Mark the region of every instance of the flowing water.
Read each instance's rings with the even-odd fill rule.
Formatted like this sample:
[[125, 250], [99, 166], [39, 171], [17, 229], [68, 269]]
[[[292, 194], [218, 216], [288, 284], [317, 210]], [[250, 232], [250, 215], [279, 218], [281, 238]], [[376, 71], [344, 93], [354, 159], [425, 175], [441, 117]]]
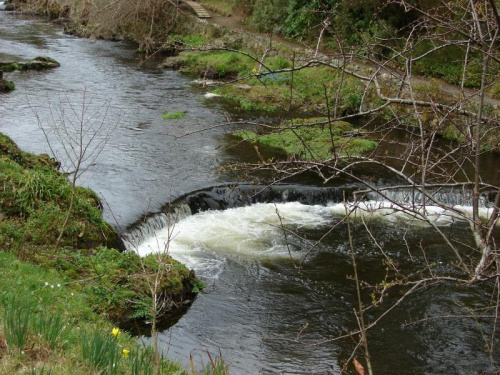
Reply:
[[[206, 294], [200, 295], [185, 317], [161, 336], [162, 344], [169, 356], [186, 363], [185, 358], [190, 355], [202, 361], [204, 347], [216, 354], [219, 347], [237, 374], [269, 373], [302, 374], [339, 373], [342, 363], [348, 359], [353, 346], [352, 341], [328, 342], [333, 338], [356, 328], [352, 313], [356, 306], [354, 283], [348, 279], [353, 273], [346, 225], [339, 224], [347, 207], [335, 200], [335, 194], [317, 191], [311, 196], [319, 201], [327, 194], [333, 200], [323, 205], [306, 204], [292, 200], [305, 200], [299, 196], [291, 197], [289, 193], [298, 187], [289, 186], [281, 190], [281, 199], [276, 194], [272, 203], [255, 203], [248, 206], [206, 211], [189, 216], [186, 209], [180, 211], [180, 221], [152, 235], [146, 233], [136, 250], [143, 255], [163, 249], [167, 243], [171, 255], [193, 268], [209, 284]], [[415, 295], [369, 333], [371, 356], [377, 374], [416, 374], [471, 373], [491, 369], [488, 358], [481, 350], [482, 342], [475, 322], [461, 318], [465, 313], [463, 306], [482, 302], [481, 293], [475, 295], [444, 285]], [[372, 200], [361, 205], [352, 224], [355, 251], [358, 257], [358, 272], [363, 280], [374, 283], [382, 281], [385, 273], [384, 259], [368, 233], [363, 229], [361, 216], [387, 255], [403, 269], [425, 269], [420, 246], [427, 251], [427, 261], [436, 264], [436, 270], [453, 275], [452, 256], [429, 225], [397, 212], [387, 202]], [[454, 240], [470, 244], [470, 236], [465, 223], [435, 207], [427, 208], [430, 218], [442, 229], [453, 233]], [[418, 320], [442, 315], [453, 316], [453, 319], [431, 319], [415, 324], [408, 324]], [[459, 201], [460, 194], [449, 194], [450, 202]], [[305, 325], [300, 344], [293, 341]], [[374, 320], [379, 312], [368, 313], [368, 319]], [[302, 262], [303, 270], [299, 274], [294, 267]], [[207, 192], [205, 199], [212, 201], [215, 194]], [[282, 225], [286, 229], [288, 242], [284, 238]], [[397, 292], [387, 303], [395, 303]], [[328, 232], [319, 245], [314, 244]]]
[[[194, 215], [190, 205], [179, 208], [179, 219], [173, 229], [169, 249], [172, 255], [195, 269], [208, 286], [176, 324], [160, 335], [161, 347], [165, 355], [188, 366], [191, 353], [197, 362], [208, 361], [205, 350], [223, 354], [233, 374], [321, 374], [338, 373], [356, 345], [352, 340], [328, 341], [357, 327], [352, 313], [356, 306], [354, 282], [348, 278], [353, 274], [346, 224], [338, 224], [345, 209], [337, 193], [315, 195], [293, 194], [294, 187], [251, 204], [244, 202]], [[196, 131], [225, 120], [222, 105], [201, 99], [203, 93], [190, 85], [190, 80], [175, 72], [156, 69], [154, 61], [139, 66], [140, 58], [128, 43], [84, 40], [64, 35], [59, 28], [41, 21], [0, 12], [0, 58], [7, 59], [16, 56], [27, 59], [40, 55], [51, 56], [61, 63], [61, 67], [50, 71], [9, 73], [6, 78], [15, 81], [18, 89], [0, 97], [0, 130], [13, 138], [23, 149], [34, 152], [49, 151], [34, 114], [38, 113], [45, 128], [51, 122], [50, 110], [67, 102], [80, 106], [84, 89], [97, 107], [110, 99], [108, 121], [118, 124], [102, 154], [83, 176], [80, 182], [102, 194], [109, 206], [105, 207], [106, 219], [123, 227], [137, 220], [146, 212], [156, 212], [169, 199], [220, 182], [219, 167], [222, 160], [248, 157], [224, 151], [227, 129], [219, 128], [201, 134]], [[407, 374], [476, 373], [493, 369], [477, 324], [469, 319], [460, 319], [464, 312], [463, 307], [481, 303], [484, 297], [479, 290], [474, 295], [446, 284], [418, 292], [369, 333], [369, 343], [376, 374]], [[440, 238], [423, 223], [415, 222], [385, 206], [384, 215], [368, 215], [369, 208], [385, 203], [372, 196], [359, 213], [372, 230], [379, 246], [404, 269], [426, 268], [419, 251], [424, 248], [437, 269], [453, 275], [452, 258]], [[359, 219], [351, 222], [360, 278], [376, 284], [385, 277], [384, 259]], [[149, 228], [139, 228], [134, 242], [142, 255], [156, 250], [170, 237], [163, 227], [168, 221], [164, 214], [149, 217]], [[466, 246], [471, 241], [466, 224], [435, 210], [435, 222]], [[187, 111], [184, 119], [165, 121], [161, 116], [163, 111]], [[452, 204], [467, 204], [466, 200], [447, 193]], [[311, 246], [329, 230], [325, 240], [308, 252]], [[198, 207], [215, 207], [213, 198]], [[285, 242], [278, 211], [288, 234]], [[379, 313], [374, 310], [366, 317], [371, 322]], [[173, 136], [192, 131], [189, 137], [177, 139]], [[396, 290], [388, 302], [394, 302], [399, 297]], [[303, 261], [302, 273], [294, 267]], [[443, 314], [454, 318], [433, 319]], [[294, 341], [301, 330], [300, 343]]]
[[[43, 54], [56, 59], [62, 67], [48, 71], [15, 72], [6, 74], [6, 78], [15, 82], [17, 88], [11, 93], [0, 96], [0, 130], [10, 136], [25, 150], [38, 153], [50, 151], [36, 120], [35, 113], [39, 114], [44, 127], [48, 129], [53, 122], [50, 111], [58, 111], [62, 104], [68, 112], [68, 101], [79, 111], [85, 90], [88, 103], [97, 108], [109, 104], [106, 120], [112, 126], [117, 125], [100, 157], [82, 176], [80, 184], [88, 186], [101, 194], [112, 209], [106, 211], [106, 219], [123, 227], [133, 222], [143, 213], [156, 210], [172, 197], [210, 184], [218, 180], [219, 163], [217, 159], [222, 129], [204, 132], [180, 139], [173, 138], [188, 132], [200, 130], [210, 125], [225, 121], [222, 110], [216, 104], [204, 101], [202, 92], [191, 87], [191, 81], [175, 72], [158, 69], [156, 60], [139, 66], [142, 56], [134, 53], [134, 46], [123, 42], [93, 41], [64, 35], [61, 29], [53, 25], [0, 11], [0, 59], [11, 60], [14, 56], [27, 60]], [[186, 111], [185, 119], [163, 121], [162, 113], [165, 109], [169, 112]], [[92, 108], [88, 111], [92, 113], [97, 109]]]

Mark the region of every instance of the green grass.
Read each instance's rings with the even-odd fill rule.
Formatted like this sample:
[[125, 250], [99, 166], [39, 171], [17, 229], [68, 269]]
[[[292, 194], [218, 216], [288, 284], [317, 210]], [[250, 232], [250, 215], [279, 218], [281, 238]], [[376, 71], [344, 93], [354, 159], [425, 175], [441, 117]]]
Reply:
[[174, 35], [169, 35], [168, 40], [177, 41], [179, 41], [190, 47], [200, 47], [204, 45], [209, 42], [208, 38], [201, 34], [190, 34], [186, 35], [172, 34]]
[[[104, 369], [99, 365], [99, 359], [108, 365], [113, 357], [117, 366], [109, 373], [124, 374], [138, 374], [132, 371], [132, 358], [126, 358], [122, 356], [123, 348], [147, 356], [150, 363], [152, 358], [149, 350], [141, 349], [134, 338], [123, 332], [116, 339], [111, 333], [113, 325], [91, 309], [88, 294], [75, 283], [68, 283], [66, 279], [50, 269], [20, 261], [13, 254], [0, 252], [0, 288], [3, 301], [0, 317], [0, 374], [26, 374], [30, 373], [60, 375], [72, 374], [77, 375], [92, 374], [94, 369]], [[7, 338], [9, 334], [5, 329], [6, 319], [12, 319], [13, 314], [20, 331], [18, 336], [23, 339], [15, 342]], [[182, 374], [183, 370], [177, 365], [169, 361], [164, 361], [160, 366], [164, 369], [163, 374]], [[98, 358], [99, 349], [98, 343], [92, 337], [96, 337], [115, 346], [115, 352], [104, 351], [102, 356]]]
[[155, 270], [162, 269], [159, 279], [161, 295], [178, 302], [184, 299], [192, 299], [198, 290], [198, 282], [193, 272], [167, 255], [152, 255], [142, 258], [133, 252], [119, 252], [113, 249], [97, 248], [90, 251], [69, 251], [61, 250], [56, 254], [50, 252], [41, 254], [37, 257], [37, 262], [57, 271], [69, 280], [79, 280], [79, 288], [86, 293], [93, 310], [115, 321], [125, 321], [133, 319], [150, 319], [152, 302], [149, 290], [156, 276]]
[[185, 112], [180, 111], [172, 113], [167, 112], [169, 111], [164, 110], [162, 114], [162, 119], [164, 120], [177, 119], [181, 119], [185, 117]]
[[203, 76], [207, 73], [210, 74], [210, 77], [220, 79], [224, 78], [235, 77], [241, 74], [248, 74], [257, 65], [252, 59], [237, 52], [223, 51], [208, 51], [204, 52], [184, 52], [180, 55], [186, 57], [186, 66], [181, 69], [181, 72]]
[[113, 375], [117, 373], [119, 367], [121, 356], [121, 352], [117, 337], [115, 337], [108, 332], [98, 329], [91, 331], [82, 331], [81, 350], [83, 359], [97, 372], [105, 372], [109, 375]]
[[[338, 113], [349, 113], [357, 110], [361, 102], [364, 86], [354, 78], [344, 77], [343, 86], [340, 91], [339, 100], [335, 100], [340, 80], [337, 71], [326, 67], [313, 67], [293, 73], [271, 73], [263, 67], [259, 69], [259, 65], [252, 59], [237, 52], [220, 51], [192, 52], [182, 54], [186, 59], [186, 66], [182, 67], [181, 72], [195, 74], [201, 77], [220, 79], [238, 78], [242, 79], [236, 84], [224, 85], [216, 92], [246, 111], [258, 111], [271, 112], [289, 109], [312, 113], [326, 110], [325, 89], [330, 109], [337, 105]], [[284, 57], [273, 57], [266, 59], [265, 63], [271, 71], [289, 68], [293, 64]]]
[[3, 325], [6, 342], [9, 347], [15, 349], [20, 352], [23, 350], [27, 339], [28, 331], [28, 327], [32, 313], [32, 305], [31, 301], [16, 297], [15, 295], [8, 294], [3, 296], [4, 298], [4, 306]]
[[[354, 157], [372, 150], [377, 146], [376, 142], [359, 137], [347, 137], [343, 134], [356, 130], [348, 122], [333, 122], [331, 129], [328, 125], [322, 126], [311, 126], [306, 124], [310, 123], [320, 121], [325, 119], [312, 119], [308, 120], [296, 120], [292, 123], [288, 122], [281, 124], [282, 129], [275, 132], [261, 135], [251, 131], [242, 131], [234, 132], [233, 135], [253, 143], [257, 143], [273, 147], [281, 150], [289, 155], [293, 155], [305, 160], [323, 160], [331, 158], [335, 155]], [[286, 128], [291, 126], [296, 127], [293, 131]]]
[[[65, 218], [65, 214], [70, 204], [72, 187], [68, 178], [57, 170], [57, 163], [45, 155], [32, 155], [21, 151], [6, 135], [0, 135], [0, 183], [3, 187], [3, 192], [0, 196], [0, 211], [5, 215], [4, 220], [0, 221], [0, 247], [4, 249], [20, 250], [34, 246], [52, 246], [56, 241]], [[119, 237], [115, 230], [103, 220], [101, 211], [99, 198], [89, 189], [77, 187], [72, 217], [68, 223], [60, 245], [81, 248], [89, 248], [97, 245], [106, 244], [113, 246], [120, 246]]]
[[[142, 258], [133, 252], [122, 252], [104, 247], [111, 237], [119, 235], [103, 220], [97, 196], [90, 189], [78, 188], [73, 212], [61, 248], [53, 249], [61, 218], [65, 216], [71, 192], [71, 185], [66, 176], [57, 171], [57, 163], [46, 155], [34, 155], [22, 151], [7, 137], [0, 133], [0, 181], [4, 189], [0, 199], [0, 250], [0, 322], [0, 373], [69, 374], [98, 374], [106, 367], [106, 374], [134, 374], [132, 360], [121, 357], [122, 349], [133, 350], [143, 356], [145, 352], [137, 347], [134, 340], [125, 334], [115, 343], [120, 350], [104, 352], [106, 366], [88, 354], [103, 347], [97, 337], [108, 341], [113, 322], [120, 322], [149, 319], [152, 315], [151, 285], [158, 280], [158, 290], [167, 304], [180, 305], [187, 299], [191, 301], [202, 286], [192, 271], [165, 255], [152, 255]], [[181, 373], [179, 367], [165, 360], [161, 365], [165, 374]], [[153, 358], [147, 353], [148, 362]], [[83, 349], [88, 341], [92, 344]]]
[[33, 331], [37, 334], [42, 338], [49, 344], [50, 348], [54, 349], [60, 340], [64, 333], [65, 327], [65, 322], [60, 312], [56, 312], [49, 315], [36, 316], [33, 320]]

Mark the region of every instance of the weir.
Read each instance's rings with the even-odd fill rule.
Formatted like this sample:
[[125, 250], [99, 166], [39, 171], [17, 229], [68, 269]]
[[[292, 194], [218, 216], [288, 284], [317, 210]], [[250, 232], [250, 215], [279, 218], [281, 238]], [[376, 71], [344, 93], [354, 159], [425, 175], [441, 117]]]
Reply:
[[207, 188], [186, 194], [165, 205], [160, 212], [149, 214], [143, 219], [130, 226], [127, 231], [122, 237], [126, 248], [130, 250], [136, 249], [144, 240], [154, 235], [156, 231], [171, 225], [188, 216], [201, 212], [211, 210], [222, 210], [251, 205], [257, 203], [276, 203], [297, 202], [308, 205], [325, 205], [332, 203], [342, 202], [344, 195], [349, 199], [358, 186], [331, 187], [321, 187], [294, 185], [276, 185], [272, 186], [258, 185], [236, 185], [232, 184]]
[[[413, 206], [430, 205], [437, 205], [434, 201], [417, 190], [410, 188], [389, 188], [383, 187], [379, 189], [380, 193], [376, 192], [370, 192], [365, 195], [368, 200], [381, 201], [392, 201]], [[427, 193], [436, 201], [448, 207], [459, 206], [463, 206], [472, 207], [473, 193], [472, 189], [467, 189], [452, 187], [444, 187], [442, 188], [435, 188], [427, 189]], [[492, 190], [481, 192], [479, 203], [479, 208], [491, 208], [496, 192]]]
[[[148, 214], [145, 218], [132, 225], [122, 236], [125, 246], [129, 250], [135, 250], [141, 243], [155, 235], [157, 231], [172, 225], [189, 216], [202, 212], [212, 210], [223, 210], [247, 206], [258, 203], [281, 203], [296, 202], [306, 205], [318, 205], [325, 206], [330, 204], [341, 203], [345, 199], [352, 202], [356, 191], [360, 190], [360, 186], [355, 184], [338, 187], [320, 187], [300, 185], [276, 185], [268, 186], [262, 185], [232, 184], [206, 188], [189, 193], [180, 197], [165, 205], [160, 212]], [[370, 192], [356, 198], [366, 202], [377, 202], [388, 203], [395, 202], [413, 207], [436, 206], [434, 202], [415, 189], [407, 188], [378, 187], [381, 193]], [[472, 191], [467, 189], [445, 188], [428, 190], [429, 195], [446, 207], [462, 207], [470, 208], [472, 204]], [[495, 191], [482, 192], [479, 206], [484, 209], [491, 208]], [[375, 204], [361, 206], [363, 210], [377, 209]], [[389, 206], [380, 206], [378, 209], [387, 209]]]

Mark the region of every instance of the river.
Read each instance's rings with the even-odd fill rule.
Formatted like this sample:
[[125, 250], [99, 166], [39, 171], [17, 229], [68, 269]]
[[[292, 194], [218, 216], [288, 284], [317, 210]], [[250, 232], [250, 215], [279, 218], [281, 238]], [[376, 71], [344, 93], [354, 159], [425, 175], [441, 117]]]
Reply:
[[[209, 361], [206, 352], [223, 355], [233, 374], [337, 374], [355, 346], [352, 340], [327, 342], [331, 338], [356, 328], [353, 311], [356, 306], [355, 285], [349, 278], [353, 273], [345, 225], [340, 225], [307, 259], [300, 274], [292, 263], [300, 259], [308, 245], [339, 221], [343, 205], [333, 201], [325, 205], [291, 202], [265, 203], [190, 216], [177, 223], [170, 251], [172, 255], [193, 267], [208, 286], [176, 324], [160, 333], [163, 354], [188, 366], [191, 354], [198, 364]], [[190, 79], [175, 72], [157, 68], [157, 60], [140, 64], [142, 56], [135, 53], [133, 46], [125, 42], [92, 41], [64, 35], [58, 27], [36, 19], [0, 12], [0, 59], [14, 56], [29, 59], [43, 54], [61, 62], [61, 67], [50, 71], [9, 73], [6, 77], [16, 83], [16, 91], [0, 96], [0, 130], [10, 136], [25, 150], [38, 153], [50, 151], [36, 120], [35, 112], [39, 113], [44, 127], [51, 123], [50, 108], [58, 108], [60, 102], [81, 103], [84, 90], [97, 106], [110, 100], [108, 122], [118, 124], [100, 157], [83, 175], [79, 183], [95, 190], [105, 199], [105, 219], [123, 229], [146, 213], [158, 211], [167, 201], [191, 191], [223, 182], [228, 177], [219, 173], [223, 161], [242, 159], [234, 150], [226, 151], [228, 129], [223, 127], [199, 133], [195, 131], [226, 121], [225, 107], [216, 101], [204, 100], [203, 92], [192, 85]], [[368, 338], [376, 374], [414, 374], [477, 373], [494, 369], [484, 347], [480, 326], [469, 319], [460, 319], [465, 307], [482, 302], [483, 296], [444, 285], [416, 294], [370, 332]], [[410, 224], [403, 218], [374, 218], [369, 219], [380, 245], [405, 268], [425, 268], [422, 258], [416, 255], [421, 245], [431, 252], [430, 259], [440, 269], [453, 274], [450, 255], [438, 237], [425, 226]], [[361, 277], [370, 282], [380, 282], [386, 270], [381, 255], [359, 222], [353, 222], [356, 252], [361, 255], [358, 266]], [[439, 224], [453, 232], [457, 241], [471, 243], [465, 224], [447, 220]], [[292, 238], [290, 248], [285, 245], [275, 209], [283, 216], [285, 227], [302, 237]], [[155, 249], [155, 243], [165, 238], [165, 231], [159, 230], [154, 237], [140, 244], [139, 251], [145, 253]], [[162, 119], [163, 110], [187, 112], [185, 118], [167, 121]], [[419, 319], [443, 315], [456, 317], [452, 319], [428, 319], [416, 324]], [[293, 341], [306, 323], [299, 343]], [[372, 312], [366, 318], [372, 320], [380, 313]], [[196, 132], [188, 137], [174, 138], [188, 132]], [[413, 253], [409, 255], [403, 237]]]

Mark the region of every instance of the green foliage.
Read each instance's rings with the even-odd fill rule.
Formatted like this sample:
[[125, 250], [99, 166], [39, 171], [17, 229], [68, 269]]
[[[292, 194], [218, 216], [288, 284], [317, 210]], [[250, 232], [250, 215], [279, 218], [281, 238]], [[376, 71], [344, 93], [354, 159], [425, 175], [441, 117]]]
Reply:
[[[131, 362], [125, 358], [118, 360], [122, 356], [122, 350], [127, 349], [133, 352], [139, 350], [138, 343], [125, 332], [121, 333], [118, 340], [111, 335], [113, 325], [94, 312], [89, 300], [88, 290], [77, 283], [70, 283], [51, 269], [17, 260], [12, 253], [0, 252], [0, 290], [1, 306], [10, 309], [10, 313], [3, 310], [0, 316], [1, 332], [5, 337], [5, 316], [9, 314], [22, 339], [27, 331], [24, 344], [20, 345], [27, 353], [22, 357], [18, 353], [2, 352], [2, 373], [11, 374], [18, 373], [20, 364], [27, 369], [26, 373], [38, 375], [63, 374], [86, 375], [92, 372], [89, 368], [94, 363], [104, 363], [104, 368], [97, 366], [107, 372], [111, 358], [110, 351], [104, 350], [107, 344], [116, 353], [115, 361], [118, 365], [116, 373], [127, 375], [131, 373]], [[183, 374], [178, 365], [164, 359], [160, 364], [161, 368], [160, 374]], [[37, 360], [35, 370], [30, 358], [31, 354], [46, 353]], [[86, 359], [82, 360], [83, 340], [87, 342]], [[151, 363], [152, 353], [151, 349], [145, 349], [149, 353], [143, 357]], [[56, 342], [47, 353], [47, 348], [50, 341]], [[103, 360], [99, 360], [99, 353], [108, 353], [102, 356]], [[113, 348], [113, 339], [118, 346]], [[26, 317], [29, 304], [29, 318]], [[158, 368], [154, 365], [155, 375]], [[98, 350], [99, 344], [103, 350]], [[43, 319], [42, 323], [37, 319]], [[28, 320], [28, 324], [22, 323]]]
[[32, 321], [33, 331], [38, 334], [48, 343], [51, 348], [55, 348], [56, 345], [59, 341], [64, 331], [65, 327], [65, 322], [61, 313], [56, 311], [54, 314], [37, 316], [36, 315]]
[[[455, 46], [448, 46], [437, 50], [417, 61], [414, 65], [414, 71], [425, 76], [440, 78], [451, 84], [460, 85], [462, 80], [465, 55], [465, 50]], [[479, 55], [472, 53], [469, 57], [469, 61], [466, 72], [465, 83], [465, 87], [479, 87], [481, 82], [481, 60]], [[429, 43], [421, 43], [418, 47], [415, 53], [417, 55], [425, 53], [435, 46]], [[490, 72], [494, 74], [499, 71], [498, 68]]]
[[[214, 356], [207, 351], [207, 355], [210, 362], [202, 368], [201, 374], [206, 375], [229, 375], [229, 365], [225, 363], [223, 356], [219, 351], [219, 356]], [[198, 373], [195, 368], [193, 357], [191, 355], [190, 359], [191, 365], [191, 375], [195, 375]]]
[[182, 68], [181, 72], [196, 74], [203, 77], [207, 74], [207, 78], [218, 78], [235, 77], [242, 73], [247, 74], [255, 67], [255, 61], [248, 57], [236, 52], [222, 51], [207, 51], [209, 52], [187, 53], [182, 53], [182, 55], [186, 57], [186, 62], [187, 66]]
[[276, 32], [278, 33], [282, 32], [281, 28], [288, 14], [288, 0], [257, 0], [255, 4], [254, 10], [250, 19], [250, 24], [256, 29], [261, 32]]
[[203, 370], [203, 375], [225, 375], [229, 374], [229, 365], [225, 363], [223, 358], [218, 356], [214, 358], [210, 358], [210, 363], [206, 365], [204, 369]]
[[291, 68], [292, 64], [291, 61], [283, 57], [275, 57], [271, 58], [267, 58], [266, 63], [271, 69], [275, 70], [279, 70], [289, 68]]
[[138, 348], [132, 350], [126, 360], [121, 362], [125, 362], [128, 369], [127, 374], [134, 375], [155, 375], [174, 374], [179, 375], [184, 374], [184, 371], [179, 371], [178, 366], [173, 366], [172, 362], [165, 360], [160, 360], [159, 366], [155, 366], [156, 359], [153, 351], [150, 347], [146, 348]]
[[106, 315], [113, 320], [124, 320], [151, 317], [151, 304], [150, 287], [159, 274], [159, 286], [161, 294], [177, 301], [192, 294], [194, 286], [198, 282], [193, 272], [167, 255], [152, 255], [142, 258], [133, 252], [120, 252], [113, 249], [100, 248], [91, 256], [85, 252], [66, 251], [60, 250], [57, 257], [52, 257], [49, 252], [39, 261], [56, 270], [70, 279], [83, 279], [81, 286], [88, 296], [90, 304], [94, 310]]
[[347, 132], [352, 132], [355, 130], [348, 122], [335, 122], [330, 125], [308, 125], [314, 122], [326, 121], [323, 119], [312, 119], [308, 120], [297, 120], [281, 124], [282, 129], [272, 133], [259, 135], [251, 131], [240, 131], [232, 134], [253, 143], [258, 143], [280, 149], [290, 155], [295, 155], [304, 160], [322, 160], [331, 158], [335, 155], [349, 156], [354, 157], [372, 150], [377, 146], [376, 142], [358, 137], [348, 137], [344, 135]]
[[[259, 78], [252, 78], [248, 80], [248, 86], [225, 85], [216, 92], [225, 98], [238, 104], [241, 109], [246, 110], [271, 112], [285, 108], [289, 108], [306, 112], [326, 111], [325, 88], [331, 111], [338, 104], [337, 113], [342, 114], [355, 112], [359, 107], [363, 93], [363, 86], [355, 79], [351, 77], [344, 77], [343, 84], [338, 102], [335, 99], [340, 81], [336, 71], [325, 67], [313, 67], [295, 72], [293, 79], [293, 95], [290, 89], [292, 78], [290, 73], [269, 74], [264, 72]], [[269, 64], [274, 69], [282, 69], [291, 63], [285, 59], [270, 59]]]
[[20, 353], [23, 349], [27, 340], [30, 321], [32, 317], [32, 303], [30, 299], [23, 299], [11, 294], [3, 296], [4, 311], [3, 320], [4, 325], [3, 325], [6, 341], [9, 348], [17, 348]]
[[15, 89], [15, 85], [14, 82], [6, 80], [2, 81], [0, 79], [0, 91], [2, 90], [7, 91], [11, 91]]
[[[0, 181], [4, 190], [0, 197], [0, 211], [4, 213], [6, 217], [0, 224], [0, 247], [11, 248], [17, 244], [30, 244], [35, 246], [52, 245], [56, 240], [70, 204], [72, 187], [68, 178], [57, 170], [57, 164], [45, 154], [37, 156], [20, 151], [12, 141], [4, 135], [0, 133]], [[118, 235], [102, 218], [99, 200], [95, 193], [88, 189], [77, 187], [76, 192], [73, 212], [67, 225], [61, 245], [87, 248], [99, 244], [107, 243], [118, 247], [120, 243]]]
[[11, 72], [20, 69], [20, 65], [17, 63], [14, 62], [10, 63], [0, 63], [0, 71], [7, 72]]
[[185, 117], [185, 112], [180, 111], [172, 113], [167, 112], [169, 111], [164, 110], [162, 114], [162, 119], [164, 120], [177, 119], [181, 119]]
[[202, 293], [203, 293], [204, 289], [208, 284], [208, 283], [200, 281], [197, 282], [193, 284], [192, 292], [197, 294]]
[[102, 372], [106, 370], [106, 374], [111, 375], [116, 374], [118, 369], [118, 364], [121, 358], [121, 351], [116, 338], [108, 332], [97, 329], [91, 332], [83, 331], [81, 337], [81, 349], [82, 357], [94, 370]]
[[154, 365], [154, 355], [151, 350], [142, 350], [138, 348], [131, 352], [129, 359], [130, 363], [130, 375], [153, 375], [154, 368], [153, 363]]

